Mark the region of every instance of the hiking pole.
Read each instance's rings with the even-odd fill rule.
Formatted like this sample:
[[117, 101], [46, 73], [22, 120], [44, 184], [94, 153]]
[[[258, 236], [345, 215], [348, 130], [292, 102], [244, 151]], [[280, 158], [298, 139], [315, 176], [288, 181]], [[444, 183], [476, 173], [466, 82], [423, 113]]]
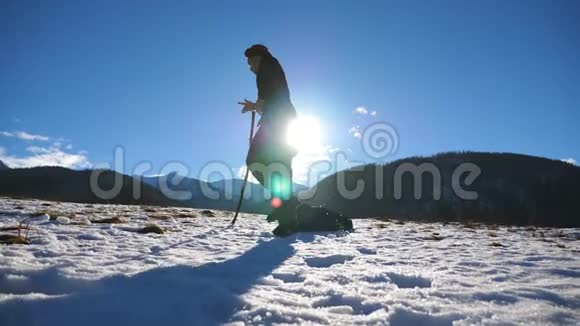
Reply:
[[[231, 225], [234, 226], [236, 222], [242, 203], [247, 182], [250, 170], [248, 166], [246, 168], [244, 179], [242, 185], [240, 197], [237, 206], [235, 214], [233, 220], [231, 221]], [[249, 141], [251, 147], [254, 129], [255, 115], [255, 111], [252, 111], [251, 121], [251, 125]]]

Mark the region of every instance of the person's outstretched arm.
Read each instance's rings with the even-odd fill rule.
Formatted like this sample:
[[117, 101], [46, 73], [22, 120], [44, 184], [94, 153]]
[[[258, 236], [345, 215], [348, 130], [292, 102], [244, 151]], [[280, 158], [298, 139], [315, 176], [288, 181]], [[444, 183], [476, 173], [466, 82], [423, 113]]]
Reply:
[[249, 111], [254, 111], [258, 112], [261, 116], [263, 114], [264, 100], [259, 98], [258, 99], [255, 103], [247, 100], [248, 99], [244, 99], [244, 102], [238, 102], [238, 104], [243, 105], [242, 113], [251, 112]]

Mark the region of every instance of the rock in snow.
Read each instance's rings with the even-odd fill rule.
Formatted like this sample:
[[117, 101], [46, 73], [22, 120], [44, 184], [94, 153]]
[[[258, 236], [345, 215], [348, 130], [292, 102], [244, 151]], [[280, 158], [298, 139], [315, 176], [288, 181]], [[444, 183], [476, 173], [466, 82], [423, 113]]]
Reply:
[[59, 216], [56, 218], [56, 222], [60, 224], [70, 224], [71, 221], [70, 218], [63, 216]]

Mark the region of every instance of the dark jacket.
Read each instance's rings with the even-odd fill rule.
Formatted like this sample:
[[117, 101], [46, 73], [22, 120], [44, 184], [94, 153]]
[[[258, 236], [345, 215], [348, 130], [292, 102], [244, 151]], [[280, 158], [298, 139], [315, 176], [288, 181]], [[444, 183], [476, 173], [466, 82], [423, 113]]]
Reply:
[[282, 124], [286, 123], [297, 115], [291, 102], [290, 97], [289, 90], [284, 72], [280, 64], [277, 59], [271, 56], [263, 56], [256, 79], [258, 91], [258, 98], [264, 100], [264, 104], [262, 118], [260, 122], [261, 126], [265, 123]]

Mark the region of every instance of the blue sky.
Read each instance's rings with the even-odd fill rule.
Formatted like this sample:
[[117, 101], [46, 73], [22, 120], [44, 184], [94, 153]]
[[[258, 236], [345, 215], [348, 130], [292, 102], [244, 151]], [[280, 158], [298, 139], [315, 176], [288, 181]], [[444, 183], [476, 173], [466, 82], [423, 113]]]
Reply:
[[315, 150], [300, 157], [301, 164], [331, 157], [333, 153], [344, 152], [350, 162], [369, 162], [376, 160], [361, 149], [361, 134], [369, 124], [385, 121], [397, 131], [398, 144], [396, 153], [378, 159], [384, 161], [412, 155], [428, 155], [442, 151], [465, 150], [515, 152], [560, 159], [580, 159], [580, 59], [580, 1], [519, 1], [296, 1], [280, 3], [269, 1], [138, 1], [1, 1], [0, 13], [0, 158], [13, 166], [57, 164], [79, 168], [113, 161], [114, 148], [120, 144], [125, 151], [123, 172], [131, 174], [134, 167], [145, 160], [153, 165], [148, 174], [159, 173], [167, 162], [182, 162], [195, 177], [208, 161], [222, 161], [234, 170], [243, 167], [250, 116], [241, 115], [237, 100], [256, 98], [255, 77], [249, 70], [243, 55], [244, 49], [254, 43], [266, 44], [285, 68], [293, 102], [301, 115], [316, 118], [322, 131]]

